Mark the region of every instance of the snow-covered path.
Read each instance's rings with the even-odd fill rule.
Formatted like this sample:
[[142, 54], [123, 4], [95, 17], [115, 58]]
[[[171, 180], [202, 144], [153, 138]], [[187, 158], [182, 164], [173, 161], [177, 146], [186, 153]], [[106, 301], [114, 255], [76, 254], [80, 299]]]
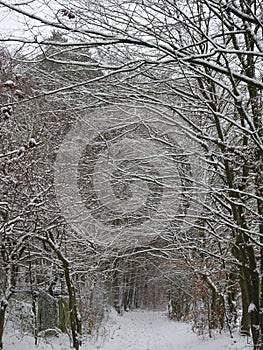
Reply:
[[[119, 316], [116, 312], [111, 312], [108, 318], [101, 327], [97, 335], [89, 338], [85, 339], [81, 350], [213, 350], [246, 350], [251, 349], [246, 342], [246, 339], [237, 336], [231, 340], [228, 335], [218, 335], [211, 339], [199, 337], [191, 331], [191, 327], [184, 323], [179, 323], [168, 320], [165, 313], [146, 311], [138, 311], [134, 312], [126, 312], [123, 316]], [[41, 340], [39, 345], [35, 349], [33, 338], [28, 336], [20, 338], [10, 330], [5, 339], [5, 346], [4, 350], [27, 350], [31, 349], [42, 350], [70, 350], [68, 338], [64, 335], [58, 338], [50, 338], [45, 340]]]
[[176, 330], [176, 324], [173, 322], [169, 322], [164, 314], [153, 312], [133, 312], [129, 313], [126, 313], [121, 317], [117, 315], [110, 315], [110, 318], [105, 328], [106, 339], [100, 338], [101, 342], [100, 344], [96, 344], [99, 348], [105, 350], [120, 349], [153, 350], [158, 349], [167, 350], [174, 349], [173, 343]]
[[221, 350], [225, 349], [240, 350], [247, 345], [244, 339], [237, 338], [231, 339], [227, 336], [217, 335], [219, 336], [211, 339], [204, 339], [193, 333], [190, 326], [184, 323], [179, 323], [168, 320], [165, 313], [145, 311], [133, 312], [125, 313], [122, 317], [115, 314], [111, 314], [108, 321], [105, 326], [104, 331], [105, 337], [99, 337], [97, 342], [93, 344], [92, 350], [98, 349], [105, 350], [176, 350]]

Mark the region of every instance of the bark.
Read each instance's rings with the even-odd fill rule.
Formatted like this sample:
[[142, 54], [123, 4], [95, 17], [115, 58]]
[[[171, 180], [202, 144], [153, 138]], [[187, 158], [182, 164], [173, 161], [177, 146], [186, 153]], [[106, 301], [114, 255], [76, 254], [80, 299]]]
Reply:
[[8, 303], [4, 300], [6, 299], [2, 299], [1, 301], [0, 308], [0, 349], [3, 349], [3, 336], [4, 332], [5, 318], [6, 311]]
[[76, 294], [75, 293], [75, 288], [74, 288], [70, 272], [70, 268], [68, 260], [64, 256], [63, 254], [53, 241], [50, 235], [47, 238], [43, 237], [37, 237], [43, 242], [47, 242], [56, 254], [62, 265], [64, 273], [67, 289], [69, 300], [69, 312], [71, 332], [72, 337], [73, 347], [75, 350], [79, 350], [81, 344], [82, 324], [80, 315], [78, 311]]
[[66, 281], [67, 289], [69, 297], [69, 307], [70, 321], [72, 337], [73, 344], [73, 348], [77, 350], [78, 350], [81, 345], [80, 334], [81, 336], [81, 321], [78, 314], [77, 307], [77, 303], [75, 295], [75, 291], [71, 280], [69, 268], [68, 263], [64, 261], [63, 264], [64, 273]]

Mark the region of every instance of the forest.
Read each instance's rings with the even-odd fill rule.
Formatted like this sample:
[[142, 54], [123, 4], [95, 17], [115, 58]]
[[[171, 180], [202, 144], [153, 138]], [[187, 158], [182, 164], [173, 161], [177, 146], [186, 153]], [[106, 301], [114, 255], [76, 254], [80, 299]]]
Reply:
[[81, 350], [82, 334], [90, 334], [99, 327], [108, 308], [113, 307], [120, 315], [132, 309], [168, 310], [170, 319], [190, 322], [194, 331], [200, 334], [226, 329], [231, 334], [239, 327], [241, 334], [251, 338], [254, 350], [263, 349], [263, 121], [262, 114], [263, 64], [263, 3], [259, 0], [73, 0], [69, 3], [63, 0], [0, 0], [0, 91], [0, 349], [5, 349], [3, 340], [7, 319], [13, 319], [17, 326], [34, 335], [36, 345], [43, 332], [60, 330], [68, 334], [74, 350]]

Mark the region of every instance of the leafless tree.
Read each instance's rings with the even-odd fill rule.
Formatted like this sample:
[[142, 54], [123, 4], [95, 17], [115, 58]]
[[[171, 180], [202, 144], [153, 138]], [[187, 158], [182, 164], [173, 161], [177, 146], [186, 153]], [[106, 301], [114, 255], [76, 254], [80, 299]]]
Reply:
[[[209, 184], [200, 183], [201, 189], [209, 190], [209, 201], [202, 201], [206, 234], [217, 238], [218, 247], [217, 254], [224, 258], [224, 252], [232, 253], [227, 258], [233, 268], [229, 276], [237, 273], [242, 296], [242, 330], [247, 333], [251, 331], [255, 350], [262, 347], [263, 318], [261, 312], [263, 305], [262, 291], [263, 283], [262, 237], [263, 233], [262, 213], [263, 209], [262, 118], [262, 5], [260, 1], [233, 1], [201, 0], [195, 2], [188, 0], [178, 2], [170, 1], [90, 1], [74, 0], [70, 5], [57, 1], [38, 1], [44, 14], [36, 13], [33, 2], [27, 5], [12, 4], [0, 0], [0, 5], [5, 9], [26, 17], [33, 35], [21, 37], [3, 37], [3, 41], [13, 41], [45, 53], [45, 60], [62, 67], [70, 64], [79, 69], [86, 67], [92, 70], [99, 70], [100, 74], [90, 77], [80, 77], [76, 83], [60, 78], [52, 89], [41, 92], [42, 96], [57, 96], [62, 93], [72, 94], [77, 90], [85, 96], [91, 96], [97, 100], [98, 105], [113, 104], [123, 107], [128, 104], [147, 104], [149, 110], [159, 113], [167, 125], [181, 125], [181, 130], [199, 145], [209, 179]], [[69, 41], [50, 40], [41, 35], [39, 28], [45, 28], [46, 32], [56, 29], [67, 35]], [[174, 222], [170, 229], [163, 234], [166, 238], [179, 235], [177, 226]], [[84, 49], [79, 59], [74, 56], [62, 56], [66, 52], [73, 52], [77, 49]], [[203, 250], [200, 238], [190, 249]], [[44, 49], [51, 46], [57, 49], [49, 52]], [[185, 242], [191, 242], [191, 236], [185, 236]], [[92, 58], [83, 60], [83, 55]], [[4, 104], [2, 108], [8, 108], [8, 104]]]

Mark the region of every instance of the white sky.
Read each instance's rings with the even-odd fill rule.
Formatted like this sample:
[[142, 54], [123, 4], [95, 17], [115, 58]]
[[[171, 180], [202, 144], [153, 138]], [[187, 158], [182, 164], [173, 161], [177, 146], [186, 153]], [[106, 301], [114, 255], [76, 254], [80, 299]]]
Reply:
[[7, 10], [5, 10], [2, 8], [0, 8], [0, 25], [1, 35], [6, 34], [12, 34], [16, 32], [21, 32], [21, 31], [23, 28], [23, 24], [21, 23], [22, 17], [14, 14]]
[[[0, 38], [3, 37], [11, 36], [15, 37], [23, 35], [30, 37], [30, 35], [41, 35], [45, 31], [43, 28], [44, 26], [37, 21], [30, 20], [24, 16], [1, 6], [0, 9]], [[25, 6], [24, 9], [31, 13], [35, 13], [41, 17], [47, 18], [50, 20], [55, 20], [54, 16], [55, 10], [59, 6], [54, 3], [49, 7], [42, 4], [38, 1], [31, 1], [29, 6]], [[34, 34], [32, 31], [33, 28]], [[29, 23], [29, 25], [26, 24]]]

